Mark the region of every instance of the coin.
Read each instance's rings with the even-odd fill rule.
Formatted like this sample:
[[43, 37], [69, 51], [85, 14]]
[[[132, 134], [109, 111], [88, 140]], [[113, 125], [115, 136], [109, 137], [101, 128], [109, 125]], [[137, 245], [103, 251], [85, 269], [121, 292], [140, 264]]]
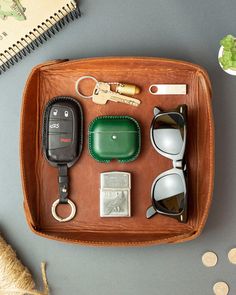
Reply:
[[228, 258], [229, 260], [232, 264], [236, 264], [236, 248], [232, 248], [229, 252], [228, 254]]
[[227, 295], [229, 292], [229, 286], [224, 282], [217, 282], [213, 287], [213, 291], [215, 295]]
[[213, 267], [217, 264], [218, 258], [216, 254], [213, 252], [209, 251], [205, 253], [204, 253], [202, 257], [202, 263], [207, 267]]

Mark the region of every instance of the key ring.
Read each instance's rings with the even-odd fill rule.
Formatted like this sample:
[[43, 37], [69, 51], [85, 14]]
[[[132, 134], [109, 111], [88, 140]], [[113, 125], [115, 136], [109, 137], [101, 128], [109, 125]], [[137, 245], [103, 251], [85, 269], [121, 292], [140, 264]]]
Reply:
[[59, 216], [58, 215], [56, 210], [58, 205], [60, 201], [60, 199], [57, 199], [52, 205], [51, 212], [53, 216], [57, 221], [61, 222], [65, 222], [69, 221], [73, 219], [76, 213], [76, 207], [74, 203], [70, 200], [68, 198], [68, 204], [69, 204], [71, 208], [71, 212], [69, 216], [65, 218], [63, 218]]
[[75, 90], [78, 95], [85, 99], [89, 99], [93, 97], [93, 94], [88, 96], [85, 95], [80, 92], [79, 87], [79, 83], [84, 80], [86, 79], [90, 79], [94, 81], [97, 85], [98, 84], [98, 80], [92, 76], [83, 76], [81, 77], [76, 81], [75, 86]]

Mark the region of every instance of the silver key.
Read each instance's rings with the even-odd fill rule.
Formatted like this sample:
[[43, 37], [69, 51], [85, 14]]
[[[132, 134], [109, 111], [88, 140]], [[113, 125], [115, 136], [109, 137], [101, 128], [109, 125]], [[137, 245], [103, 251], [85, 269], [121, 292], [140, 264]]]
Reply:
[[140, 101], [140, 100], [134, 98], [119, 94], [119, 93], [112, 91], [110, 85], [107, 83], [99, 82], [97, 83], [92, 96], [92, 101], [95, 103], [103, 105], [107, 103], [109, 100], [114, 102], [118, 102], [127, 104], [138, 107], [141, 102]]

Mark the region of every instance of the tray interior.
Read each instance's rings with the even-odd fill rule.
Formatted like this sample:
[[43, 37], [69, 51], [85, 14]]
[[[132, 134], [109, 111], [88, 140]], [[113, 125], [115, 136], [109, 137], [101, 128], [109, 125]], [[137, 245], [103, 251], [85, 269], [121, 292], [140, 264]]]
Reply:
[[[134, 243], [151, 241], [180, 240], [197, 232], [204, 222], [208, 211], [211, 198], [213, 173], [213, 137], [210, 101], [208, 85], [203, 75], [199, 75], [199, 68], [186, 63], [180, 63], [158, 59], [112, 58], [113, 59], [96, 59], [62, 63], [43, 67], [35, 75], [30, 82], [32, 86], [28, 86], [23, 109], [22, 135], [23, 179], [26, 197], [30, 212], [33, 225], [40, 232], [55, 238], [97, 243], [124, 242]], [[158, 215], [149, 220], [145, 217], [146, 209], [151, 203], [150, 192], [152, 183], [156, 176], [172, 167], [171, 161], [158, 154], [151, 145], [149, 134], [150, 126], [153, 116], [153, 107], [157, 106], [164, 110], [172, 109], [181, 104], [188, 104], [188, 126], [186, 158], [188, 167], [188, 188], [189, 216], [187, 224], [182, 224], [171, 218]], [[84, 142], [82, 154], [79, 160], [70, 170], [70, 197], [76, 205], [78, 210], [77, 214], [72, 221], [65, 223], [59, 223], [51, 216], [51, 205], [58, 197], [57, 170], [49, 165], [43, 157], [41, 136], [42, 118], [45, 105], [49, 99], [61, 95], [72, 96], [79, 100], [82, 105], [84, 116]], [[140, 156], [135, 161], [128, 163], [119, 163], [113, 160], [110, 164], [96, 162], [89, 154], [88, 147], [88, 125], [96, 117], [103, 115], [126, 115], [134, 117], [140, 123], [142, 135], [142, 143]], [[131, 206], [132, 218], [100, 218], [99, 213], [99, 174], [106, 171], [126, 171], [132, 173]], [[119, 103], [109, 102], [103, 106], [94, 104], [91, 100], [80, 98], [75, 92], [75, 80], [84, 75], [90, 75], [101, 81], [112, 82], [116, 81], [138, 85], [142, 90], [140, 94], [135, 96], [143, 102], [138, 108]], [[154, 96], [148, 92], [149, 85], [158, 83], [163, 84], [176, 83], [187, 84], [188, 90], [188, 95]], [[87, 91], [91, 91], [94, 84], [87, 82], [84, 86]], [[64, 205], [58, 212], [63, 215], [67, 213], [67, 209]]]

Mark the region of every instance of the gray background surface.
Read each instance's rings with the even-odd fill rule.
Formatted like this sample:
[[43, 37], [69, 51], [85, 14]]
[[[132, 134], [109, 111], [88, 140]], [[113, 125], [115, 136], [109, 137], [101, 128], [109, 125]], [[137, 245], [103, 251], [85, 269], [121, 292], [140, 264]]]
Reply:
[[[48, 276], [53, 295], [111, 295], [171, 294], [180, 295], [212, 295], [212, 285], [219, 280], [226, 280], [231, 288], [231, 294], [236, 294], [236, 267], [227, 262], [227, 251], [236, 244], [236, 200], [235, 196], [236, 186], [235, 176], [236, 168], [236, 142], [235, 138], [236, 78], [226, 74], [218, 67], [217, 54], [220, 39], [228, 33], [235, 34], [235, 18], [236, 4], [235, 0], [216, 1], [208, 0], [167, 0], [163, 1], [149, 0], [81, 0], [82, 18], [77, 22], [72, 23], [56, 36], [10, 70], [0, 77], [1, 100], [0, 113], [0, 195], [1, 199], [0, 210], [0, 228], [8, 242], [12, 244], [23, 261], [30, 269], [40, 284], [40, 262], [45, 259], [48, 263]], [[113, 55], [132, 55], [155, 56], [182, 59], [200, 64], [208, 70], [213, 86], [213, 103], [216, 131], [216, 168], [214, 200], [207, 224], [202, 235], [194, 241], [178, 245], [166, 245], [143, 248], [96, 248], [65, 244], [41, 238], [31, 233], [26, 223], [22, 202], [23, 198], [19, 170], [19, 157], [18, 153], [20, 112], [22, 92], [27, 76], [33, 66], [46, 60], [58, 58], [77, 58]], [[201, 265], [201, 256], [203, 252], [212, 249], [219, 255], [219, 263], [214, 269], [208, 269]]]

